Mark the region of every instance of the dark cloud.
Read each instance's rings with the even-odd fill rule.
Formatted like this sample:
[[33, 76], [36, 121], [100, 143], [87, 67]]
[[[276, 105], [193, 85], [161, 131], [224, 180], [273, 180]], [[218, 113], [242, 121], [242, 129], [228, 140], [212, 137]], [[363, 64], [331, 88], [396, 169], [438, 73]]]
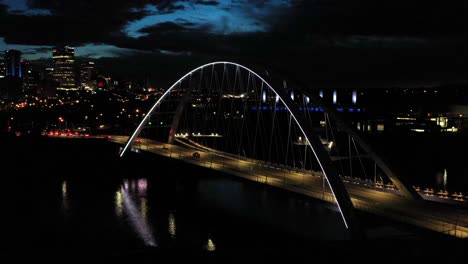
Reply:
[[50, 11], [50, 15], [28, 15], [23, 12], [11, 11], [7, 12], [8, 8], [4, 4], [0, 8], [0, 36], [4, 38], [7, 43], [33, 45], [53, 45], [66, 43], [72, 45], [78, 45], [86, 43], [100, 43], [113, 44], [115, 39], [127, 37], [123, 30], [128, 23], [141, 19], [149, 15], [154, 15], [154, 13], [146, 9], [149, 4], [158, 7], [158, 14], [169, 13], [183, 9], [185, 7], [177, 3], [181, 2], [168, 0], [164, 1], [140, 0], [116, 0], [111, 3], [103, 1], [86, 0], [72, 1], [38, 0], [29, 0], [27, 3], [30, 8]]
[[440, 1], [429, 1], [415, 0], [411, 1], [401, 0], [383, 0], [379, 1], [367, 0], [357, 0], [353, 1], [341, 0], [317, 0], [315, 1], [306, 1], [296, 4], [292, 12], [279, 24], [292, 31], [311, 32], [325, 34], [360, 34], [383, 35], [387, 34], [394, 35], [443, 35], [457, 33], [465, 34], [468, 21], [464, 18], [468, 11], [468, 2], [460, 0], [453, 0], [448, 2]]
[[48, 47], [42, 47], [38, 48], [33, 48], [26, 50], [22, 50], [23, 54], [35, 54], [40, 53], [51, 52], [51, 49]]
[[184, 9], [185, 8], [177, 3], [182, 1], [166, 0], [160, 0], [156, 1], [148, 0], [134, 0], [130, 1], [126, 0], [113, 0], [112, 2], [88, 0], [62, 1], [50, 0], [29, 0], [27, 5], [31, 8], [49, 10], [56, 14], [64, 15], [79, 16], [77, 15], [92, 16], [97, 15], [109, 17], [116, 15], [121, 16], [122, 15], [126, 17], [127, 14], [133, 12], [130, 10], [140, 10], [144, 7], [149, 4], [156, 6], [161, 11], [168, 11]]
[[8, 7], [4, 4], [0, 3], [0, 16], [4, 16], [7, 15], [8, 11]]
[[[280, 39], [290, 39], [307, 43], [311, 39], [321, 39], [323, 44], [325, 38], [338, 39], [353, 36], [365, 36], [389, 38], [409, 38], [414, 37], [421, 38], [450, 37], [455, 39], [461, 35], [465, 35], [468, 22], [464, 17], [467, 13], [467, 4], [463, 1], [453, 0], [448, 3], [433, 3], [425, 1], [384, 0], [380, 1], [364, 0], [349, 1], [345, 0], [317, 0], [315, 1], [290, 1], [291, 7], [288, 12], [278, 13], [273, 12], [264, 18], [270, 27], [271, 35]], [[159, 12], [171, 12], [185, 8], [180, 3], [185, 1], [115, 0], [110, 4], [104, 1], [84, 0], [77, 1], [31, 0], [27, 4], [32, 8], [49, 10], [51, 15], [38, 15], [6, 14], [5, 7], [0, 10], [1, 18], [0, 34], [8, 43], [41, 45], [65, 42], [78, 44], [92, 42], [114, 44], [113, 41], [120, 42], [117, 38], [126, 37], [122, 30], [129, 22], [138, 20], [150, 14], [145, 8], [148, 4], [157, 6]], [[234, 1], [232, 5], [242, 8], [242, 12], [255, 14], [248, 5], [260, 8], [270, 1], [257, 0], [246, 3]], [[183, 22], [181, 17], [176, 23], [182, 27], [197, 28], [201, 31], [210, 29], [209, 25], [196, 25], [188, 20]], [[217, 6], [221, 4], [217, 1], [204, 1], [198, 0], [191, 3]], [[353, 42], [348, 41], [346, 45], [359, 45], [359, 38], [354, 38]], [[167, 25], [154, 25], [154, 29], [158, 31]], [[220, 23], [232, 24], [237, 22], [226, 20]], [[366, 45], [370, 42], [364, 37], [363, 41]], [[341, 42], [330, 40], [330, 44]], [[141, 32], [152, 31], [148, 28]], [[181, 27], [177, 31], [183, 31]]]
[[10, 13], [15, 14], [23, 14], [26, 12], [22, 10], [10, 10]]
[[195, 1], [196, 4], [206, 5], [217, 6], [219, 5], [219, 2], [217, 1], [200, 0], [199, 0]]
[[118, 79], [140, 79], [147, 73], [151, 73], [151, 75], [154, 80], [153, 85], [158, 88], [165, 88], [171, 85], [183, 74], [200, 65], [216, 60], [218, 58], [211, 56], [201, 56], [197, 55], [183, 56], [169, 56], [159, 52], [154, 52], [152, 53], [139, 53], [129, 56], [121, 56], [117, 58], [103, 58], [95, 60], [95, 62], [107, 71], [111, 71], [114, 77]]
[[[459, 0], [444, 1], [400, 0], [340, 0], [284, 1], [289, 4], [259, 15], [258, 9], [264, 8], [272, 2], [264, 0], [244, 1], [233, 1], [229, 6], [217, 1], [187, 1], [115, 0], [110, 4], [104, 1], [86, 0], [77, 1], [31, 0], [27, 2], [31, 8], [51, 11], [49, 15], [29, 15], [9, 13], [4, 5], [0, 5], [0, 37], [4, 37], [7, 43], [39, 45], [102, 43], [130, 49], [155, 51], [165, 50], [179, 54], [203, 54], [208, 57], [221, 57], [250, 62], [289, 71], [291, 75], [315, 78], [324, 83], [343, 82], [359, 83], [363, 80], [410, 79], [437, 79], [466, 78], [463, 70], [468, 67], [468, 43], [467, 28], [468, 2]], [[188, 17], [178, 18], [170, 22], [155, 23], [140, 30], [143, 36], [136, 38], [128, 37], [123, 30], [128, 23], [152, 15], [172, 13], [196, 5], [208, 5], [231, 12], [241, 12], [243, 16], [255, 18], [254, 24], [268, 24], [267, 32], [239, 33], [231, 34], [226, 30], [213, 34], [213, 24], [196, 22]], [[241, 22], [226, 18], [220, 20], [216, 26], [223, 28]], [[148, 12], [147, 5], [155, 5], [158, 11]], [[189, 7], [181, 2], [192, 3]], [[198, 14], [203, 18], [206, 14]]]
[[7, 43], [38, 45], [51, 45], [63, 43], [78, 44], [92, 42], [108, 42], [112, 37], [121, 35], [121, 28], [129, 22], [146, 16], [146, 11], [142, 10], [138, 12], [132, 11], [132, 8], [142, 8], [150, 1], [136, 1], [116, 0], [111, 4], [100, 1], [58, 1], [32, 0], [27, 3], [33, 8], [38, 8], [51, 11], [51, 15], [40, 15], [32, 16], [13, 14], [3, 14], [0, 18], [0, 35], [4, 37]]

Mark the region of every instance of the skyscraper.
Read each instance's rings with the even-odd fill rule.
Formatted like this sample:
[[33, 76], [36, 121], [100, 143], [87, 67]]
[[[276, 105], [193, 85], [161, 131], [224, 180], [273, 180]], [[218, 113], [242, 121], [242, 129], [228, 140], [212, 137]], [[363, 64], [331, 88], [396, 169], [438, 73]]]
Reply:
[[0, 79], [1, 79], [5, 78], [6, 72], [5, 62], [5, 58], [0, 58]]
[[81, 87], [86, 89], [95, 90], [96, 88], [96, 71], [94, 62], [90, 61], [88, 61], [81, 64], [80, 73], [80, 81]]
[[23, 62], [21, 58], [21, 52], [17, 50], [7, 50], [5, 53], [5, 76], [8, 77], [13, 77], [22, 78], [23, 76], [22, 64]]
[[74, 48], [66, 46], [62, 47], [57, 47], [53, 49], [53, 59], [54, 65], [53, 80], [59, 83], [57, 90], [63, 90], [67, 91], [72, 90], [77, 90], [75, 70]]
[[28, 94], [32, 94], [36, 92], [38, 86], [40, 81], [44, 79], [43, 68], [38, 65], [30, 64], [32, 63], [27, 61], [23, 63], [23, 92], [25, 92]]

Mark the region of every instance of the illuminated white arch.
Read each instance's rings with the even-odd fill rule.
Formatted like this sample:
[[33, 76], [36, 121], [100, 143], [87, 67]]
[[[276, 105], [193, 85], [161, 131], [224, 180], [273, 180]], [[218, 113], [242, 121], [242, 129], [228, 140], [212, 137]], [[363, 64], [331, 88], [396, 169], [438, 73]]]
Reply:
[[[311, 132], [304, 129], [304, 127], [298, 119], [297, 115], [299, 111], [292, 111], [296, 108], [294, 102], [287, 97], [289, 96], [282, 96], [281, 92], [276, 90], [263, 78], [252, 70], [240, 64], [226, 61], [219, 61], [206, 64], [196, 68], [186, 74], [177, 81], [158, 99], [145, 116], [125, 145], [120, 153], [120, 157], [122, 157], [134, 142], [153, 113], [160, 104], [179, 83], [192, 74], [207, 67], [221, 64], [228, 65], [232, 65], [244, 69], [262, 81], [276, 96], [285, 106], [300, 129], [304, 136], [306, 141], [311, 148], [317, 160], [330, 189], [336, 201], [345, 226], [348, 230], [352, 224], [354, 230], [357, 226], [354, 215], [352, 211], [353, 207], [349, 196], [341, 180], [337, 174], [333, 172], [335, 179], [331, 182], [327, 173], [329, 170], [321, 160], [314, 145], [317, 146], [316, 141], [312, 142], [310, 138]], [[336, 189], [340, 189], [340, 195], [337, 196]], [[337, 186], [337, 182], [341, 186]]]

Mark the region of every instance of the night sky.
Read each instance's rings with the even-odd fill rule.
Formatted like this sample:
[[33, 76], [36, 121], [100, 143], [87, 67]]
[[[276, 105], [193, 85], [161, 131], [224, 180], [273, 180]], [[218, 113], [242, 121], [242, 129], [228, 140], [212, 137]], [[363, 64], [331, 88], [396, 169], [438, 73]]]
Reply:
[[[25, 58], [31, 60], [50, 59], [52, 46], [62, 44], [75, 45], [77, 56], [92, 58], [102, 62], [110, 71], [134, 73], [150, 72], [157, 78], [161, 68], [172, 69], [182, 75], [183, 71], [195, 65], [215, 59], [227, 59], [275, 70], [302, 82], [328, 86], [367, 86], [371, 87], [406, 86], [414, 87], [467, 82], [468, 62], [468, 4], [464, 1], [455, 0], [434, 2], [417, 0], [315, 0], [311, 1], [289, 0], [219, 0], [215, 1], [199, 0], [183, 1], [115, 0], [110, 3], [96, 0], [2, 0], [0, 6], [0, 50], [13, 49], [23, 50]], [[171, 68], [167, 65], [179, 65], [180, 69]]]

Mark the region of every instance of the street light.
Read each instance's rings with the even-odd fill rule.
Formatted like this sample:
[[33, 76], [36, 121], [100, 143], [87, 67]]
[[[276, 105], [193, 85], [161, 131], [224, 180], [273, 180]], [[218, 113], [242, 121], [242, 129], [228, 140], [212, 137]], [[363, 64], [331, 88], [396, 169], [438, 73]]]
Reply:
[[67, 123], [67, 122], [63, 117], [59, 117], [58, 119], [60, 123], [64, 123], [65, 121], [65, 129], [67, 129], [68, 128]]

